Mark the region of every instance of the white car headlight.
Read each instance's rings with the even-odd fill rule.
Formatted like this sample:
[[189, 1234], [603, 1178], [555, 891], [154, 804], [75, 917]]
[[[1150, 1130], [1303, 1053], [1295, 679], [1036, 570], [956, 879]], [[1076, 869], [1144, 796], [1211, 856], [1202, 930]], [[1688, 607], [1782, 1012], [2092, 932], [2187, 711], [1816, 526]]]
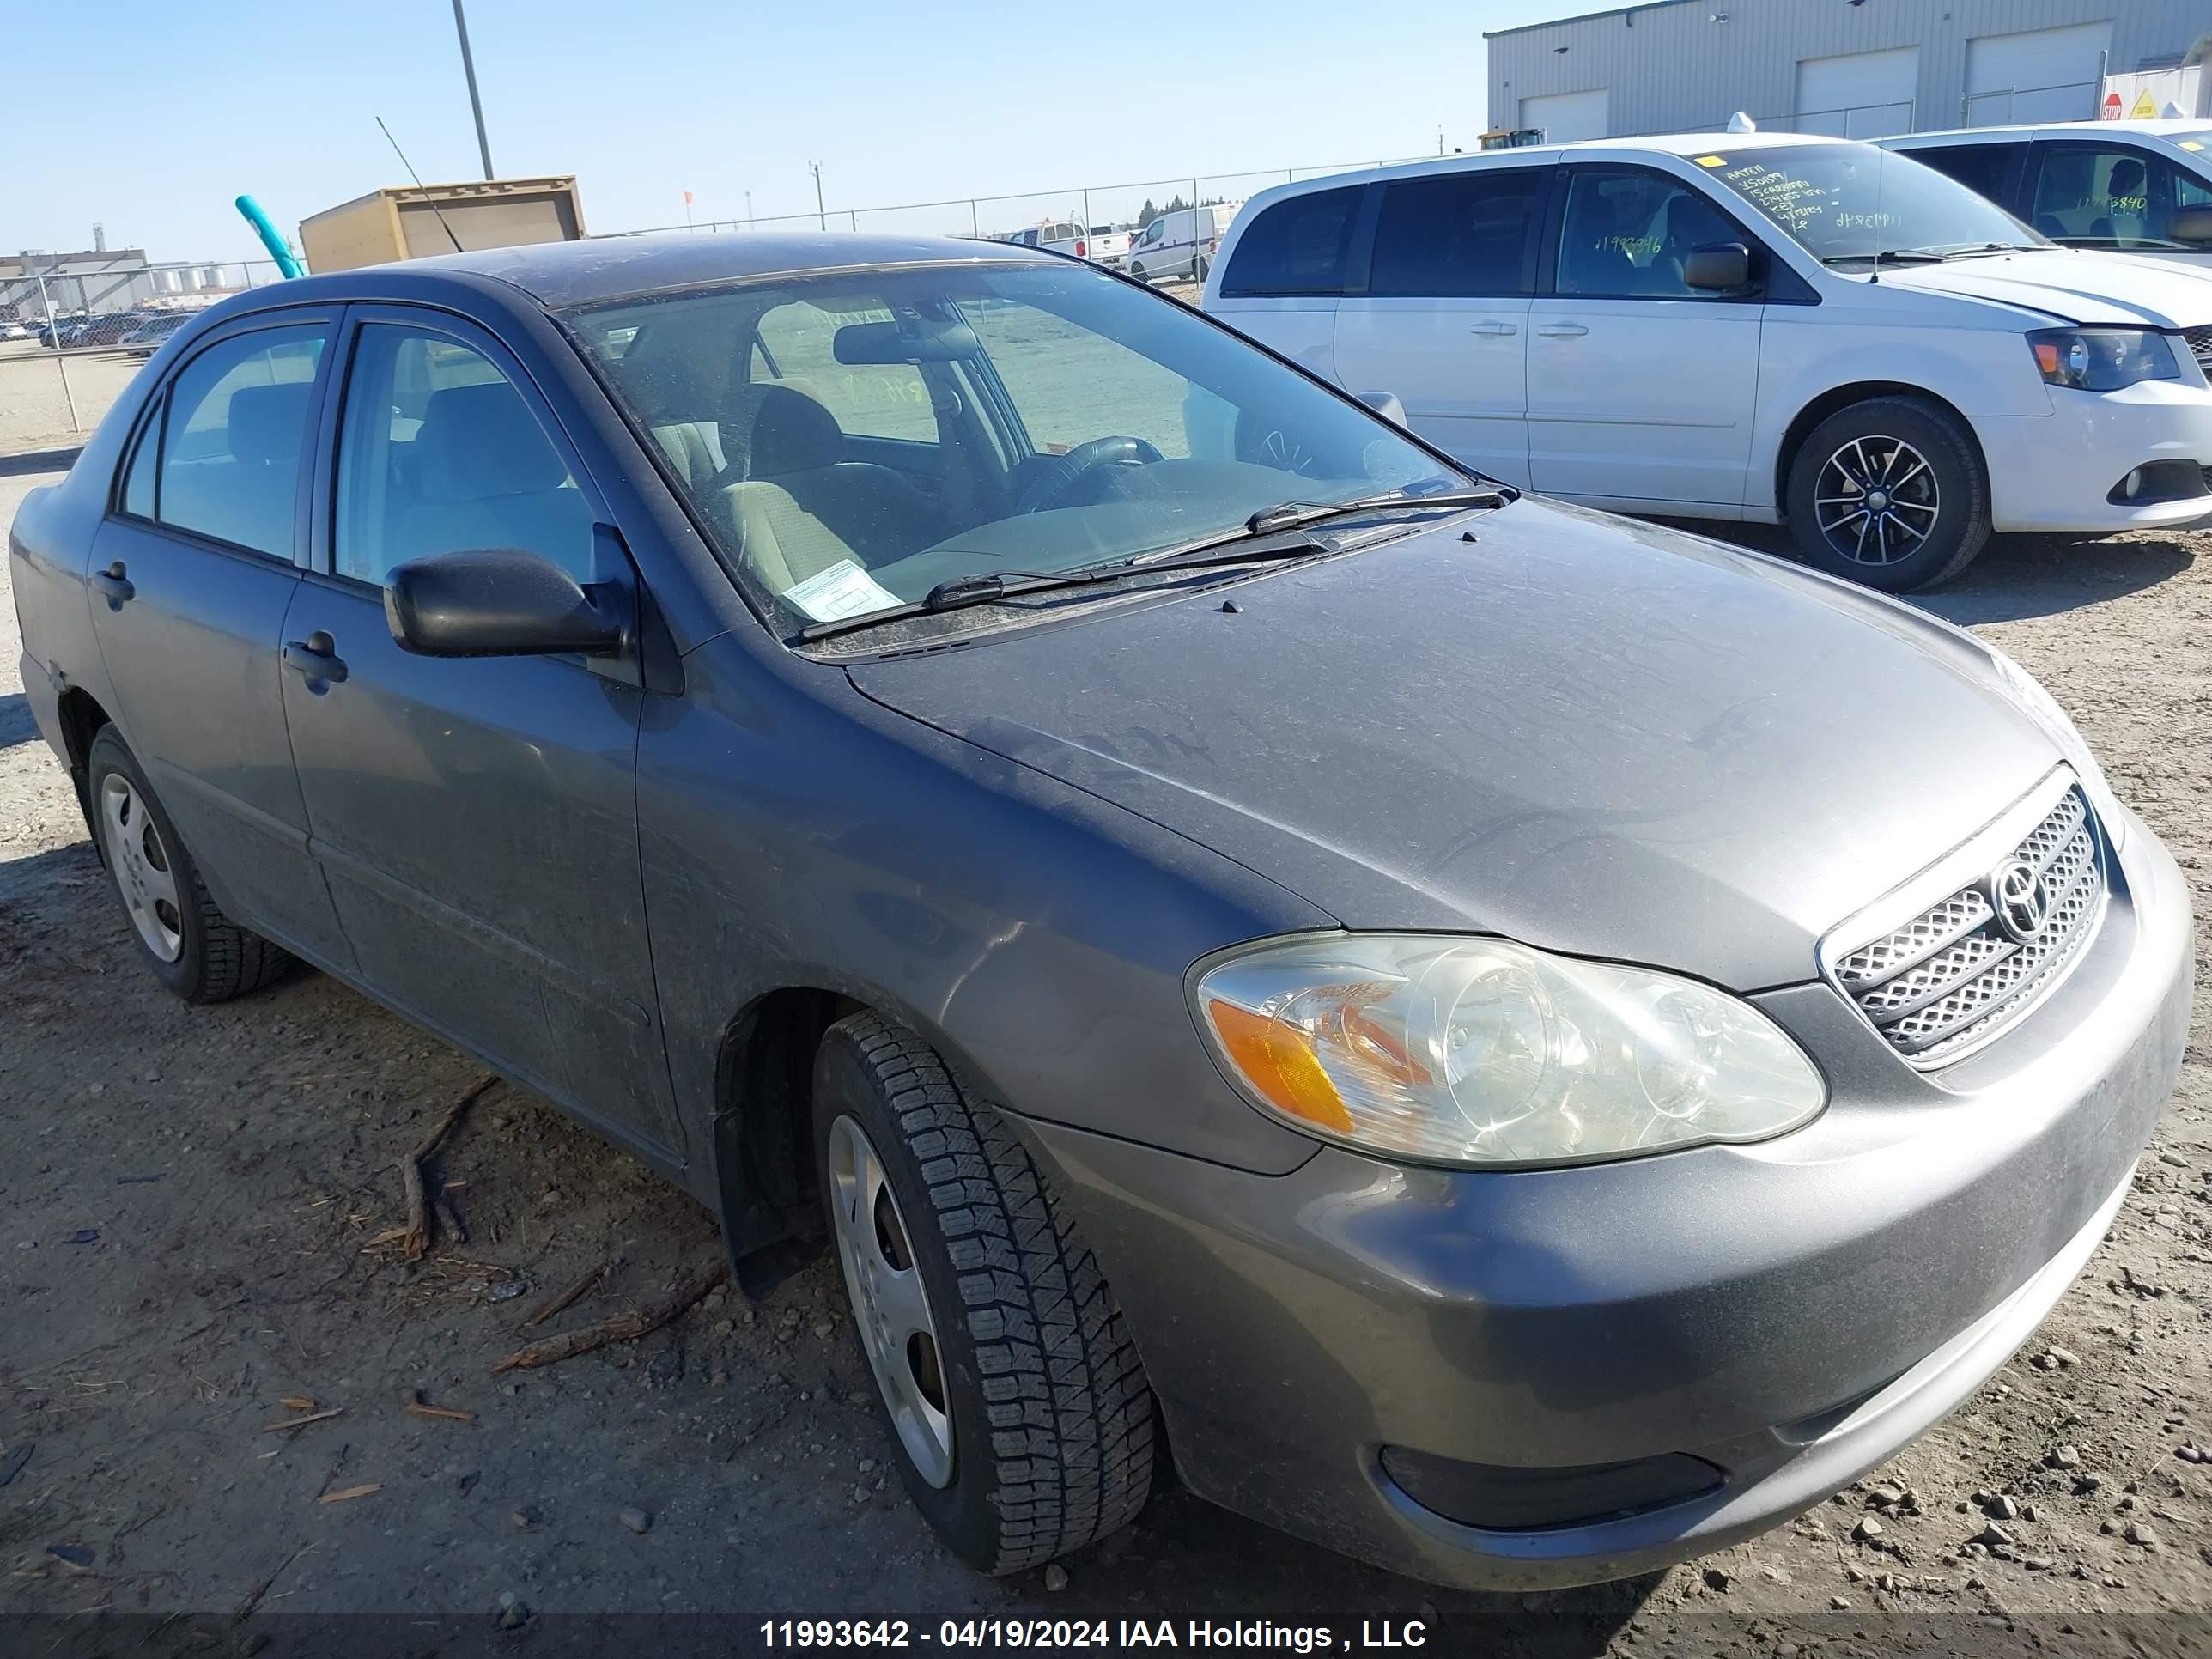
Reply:
[[2015, 703], [2053, 743], [2070, 765], [2082, 786], [2110, 842], [2116, 848], [2125, 844], [2125, 820], [2097, 759], [2068, 714], [2046, 690], [2004, 652], [1978, 640], [1992, 659], [2003, 688]]
[[1238, 951], [1209, 965], [1192, 986], [1197, 1017], [1225, 1072], [1256, 1104], [1302, 1131], [1405, 1161], [1507, 1169], [1614, 1159], [1705, 1144], [1763, 1139], [1804, 1125], [1826, 1105], [1826, 1084], [1809, 1060], [1779, 1028], [1751, 1005], [1696, 981], [1655, 970], [1580, 961], [1488, 938], [1315, 933]]

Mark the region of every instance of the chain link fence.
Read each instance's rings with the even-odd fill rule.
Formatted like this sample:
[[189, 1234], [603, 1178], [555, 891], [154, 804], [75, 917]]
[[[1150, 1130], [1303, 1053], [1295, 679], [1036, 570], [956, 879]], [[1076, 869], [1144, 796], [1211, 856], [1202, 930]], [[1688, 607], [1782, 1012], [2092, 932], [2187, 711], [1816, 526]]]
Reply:
[[43, 263], [33, 257], [0, 263], [0, 448], [71, 439], [95, 425], [143, 362], [172, 332], [205, 307], [236, 293], [280, 279], [273, 261], [154, 264], [133, 258], [80, 258]]

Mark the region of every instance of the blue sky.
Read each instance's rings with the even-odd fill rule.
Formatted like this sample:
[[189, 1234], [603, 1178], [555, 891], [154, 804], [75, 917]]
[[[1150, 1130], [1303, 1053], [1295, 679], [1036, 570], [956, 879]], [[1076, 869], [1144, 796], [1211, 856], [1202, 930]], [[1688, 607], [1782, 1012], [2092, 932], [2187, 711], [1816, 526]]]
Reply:
[[[1570, 0], [1504, 0], [1494, 5], [1406, 0], [1381, 11], [1335, 0], [1239, 0], [1214, 4], [1123, 0], [1104, 8], [1049, 0], [947, 11], [887, 0], [739, 5], [702, 0], [470, 0], [467, 11], [495, 161], [502, 175], [574, 173], [594, 231], [683, 222], [686, 188], [698, 220], [742, 218], [748, 189], [759, 216], [813, 210], [809, 161], [821, 161], [830, 208], [1433, 154], [1439, 135], [1470, 149], [1486, 117], [1483, 31], [1589, 8]], [[26, 7], [8, 26], [9, 153], [0, 201], [0, 250], [88, 246], [93, 221], [105, 222], [112, 246], [144, 246], [155, 258], [236, 258], [258, 251], [230, 200], [252, 191], [289, 234], [304, 216], [405, 177], [374, 121], [382, 115], [426, 181], [479, 176], [449, 0], [218, 0], [200, 8], [110, 0], [91, 29], [66, 6]], [[1080, 210], [1079, 197], [1054, 193], [978, 209], [985, 232]], [[965, 207], [884, 223], [903, 230], [967, 229]], [[1094, 220], [1132, 213], [1141, 192], [1091, 202]], [[1241, 194], [1283, 174], [1207, 184], [1206, 193]]]

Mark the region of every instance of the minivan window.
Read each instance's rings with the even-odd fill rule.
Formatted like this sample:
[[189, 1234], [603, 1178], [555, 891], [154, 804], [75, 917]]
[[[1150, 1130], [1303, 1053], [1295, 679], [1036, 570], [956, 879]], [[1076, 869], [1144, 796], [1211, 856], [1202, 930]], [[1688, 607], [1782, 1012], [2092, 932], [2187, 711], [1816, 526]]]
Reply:
[[2010, 169], [2020, 147], [1998, 144], [1935, 145], [1913, 150], [1911, 155], [1916, 160], [1994, 202], [2003, 201]]
[[1741, 232], [1704, 193], [1664, 175], [1645, 170], [1577, 167], [1570, 171], [1556, 285], [1559, 293], [1610, 297], [1717, 300], [1712, 291], [1693, 289], [1683, 279], [1686, 257], [1698, 247], [1741, 240]]
[[[612, 303], [568, 319], [641, 434], [672, 420], [706, 423], [720, 434], [729, 464], [719, 471], [678, 472], [678, 483], [725, 562], [777, 598], [794, 624], [856, 617], [921, 599], [945, 581], [1003, 572], [1055, 574], [1241, 531], [1254, 513], [1289, 501], [1336, 501], [1400, 489], [1420, 492], [1460, 486], [1462, 477], [1387, 424], [1205, 319], [1107, 274], [1081, 265], [1019, 262], [828, 273]], [[854, 445], [819, 382], [746, 380], [756, 325], [763, 314], [801, 306], [825, 323], [823, 356], [860, 371], [919, 376], [930, 394], [939, 441], [927, 459]], [[618, 326], [637, 330], [619, 359], [594, 345]], [[969, 627], [985, 618], [968, 611], [948, 611], [929, 627]]]
[[1346, 259], [1366, 186], [1352, 186], [1294, 197], [1266, 209], [1237, 240], [1219, 290], [1224, 296], [1338, 294], [1345, 288]]
[[563, 461], [512, 382], [483, 354], [442, 334], [396, 325], [368, 324], [360, 330], [343, 418], [337, 471], [334, 558], [336, 574], [380, 586], [392, 565], [419, 556], [493, 547], [515, 548], [544, 556], [583, 582], [592, 580], [592, 515]]
[[1992, 246], [2043, 246], [2045, 240], [1994, 203], [1914, 158], [1859, 143], [1773, 145], [1697, 155], [1692, 160], [1711, 179], [1734, 192], [1822, 261], [1870, 260], [1880, 253], [1908, 251], [1942, 254], [1976, 252]]
[[1428, 178], [1395, 180], [1386, 186], [1376, 227], [1369, 292], [1376, 296], [1474, 297], [1520, 295], [1533, 291], [1528, 254], [1539, 220], [1544, 170], [1485, 168]]
[[283, 560], [292, 558], [301, 458], [306, 443], [318, 364], [328, 335], [320, 324], [256, 331], [218, 342], [190, 361], [172, 382], [158, 475], [155, 515], [161, 522]]
[[2176, 209], [2203, 206], [2212, 200], [2212, 191], [2164, 158], [2124, 145], [2054, 144], [2043, 152], [2030, 215], [2037, 229], [2053, 239], [2082, 246], [2129, 249], [2191, 250], [2196, 246], [2172, 240], [2166, 233]]

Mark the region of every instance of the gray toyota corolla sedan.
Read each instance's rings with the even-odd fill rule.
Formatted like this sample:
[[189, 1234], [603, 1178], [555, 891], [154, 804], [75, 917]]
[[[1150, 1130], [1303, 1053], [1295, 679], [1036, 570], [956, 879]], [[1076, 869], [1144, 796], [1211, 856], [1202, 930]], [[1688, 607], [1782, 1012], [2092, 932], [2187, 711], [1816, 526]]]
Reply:
[[298, 958], [358, 987], [572, 1111], [714, 1210], [749, 1284], [826, 1241], [913, 1500], [963, 1558], [992, 1572], [1036, 1565], [1128, 1522], [1166, 1460], [1205, 1498], [1404, 1572], [1474, 1587], [1559, 1584], [1642, 1571], [1768, 1528], [1892, 1455], [1976, 1389], [2051, 1307], [2108, 1228], [2180, 1061], [2191, 991], [2191, 922], [2181, 879], [2047, 695], [1998, 653], [1895, 603], [1691, 537], [1515, 495], [1201, 315], [1103, 271], [1037, 252], [952, 241], [746, 235], [514, 249], [282, 283], [219, 306], [165, 343], [58, 486], [25, 504], [10, 543], [30, 702], [68, 769], [150, 971], [195, 1002], [253, 991]]

